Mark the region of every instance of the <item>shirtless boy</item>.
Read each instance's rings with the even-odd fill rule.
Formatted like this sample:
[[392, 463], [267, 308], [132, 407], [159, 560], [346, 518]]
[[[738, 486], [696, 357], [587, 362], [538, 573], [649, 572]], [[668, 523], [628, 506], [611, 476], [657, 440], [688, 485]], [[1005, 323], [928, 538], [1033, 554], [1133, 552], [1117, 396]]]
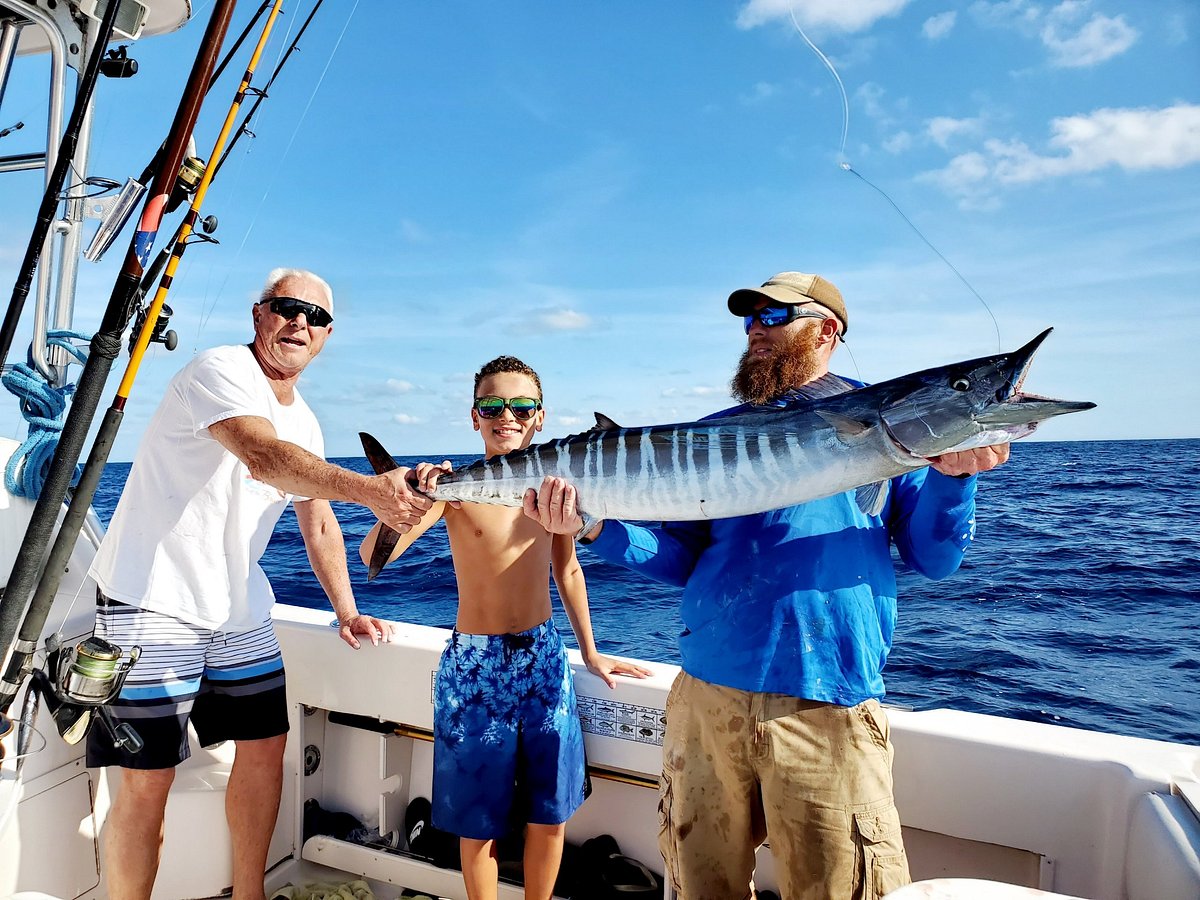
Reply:
[[[459, 591], [456, 626], [441, 659], [435, 685], [433, 825], [459, 836], [463, 873], [470, 900], [491, 900], [497, 896], [496, 839], [506, 835], [514, 808], [527, 823], [524, 858], [525, 898], [549, 900], [561, 859], [566, 821], [585, 799], [586, 768], [572, 675], [563, 644], [552, 620], [547, 568], [552, 574], [588, 669], [613, 687], [615, 674], [646, 677], [648, 669], [598, 654], [592, 634], [584, 579], [571, 535], [551, 535], [519, 508], [438, 502], [397, 542], [393, 560], [441, 518], [445, 519]], [[514, 357], [502, 356], [486, 364], [476, 375], [471, 421], [482, 437], [487, 458], [527, 447], [545, 422], [540, 380], [534, 370]], [[451, 464], [416, 466], [419, 487], [430, 492]], [[374, 547], [378, 524], [365, 539], [360, 551], [365, 563]]]

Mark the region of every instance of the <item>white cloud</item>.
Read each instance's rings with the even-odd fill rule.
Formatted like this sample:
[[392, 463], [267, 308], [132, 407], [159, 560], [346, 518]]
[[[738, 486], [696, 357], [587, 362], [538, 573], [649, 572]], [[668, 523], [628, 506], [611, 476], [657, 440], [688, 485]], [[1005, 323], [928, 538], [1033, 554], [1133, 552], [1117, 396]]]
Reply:
[[1112, 18], [1097, 13], [1081, 25], [1076, 24], [1078, 17], [1088, 4], [1083, 0], [1067, 0], [1050, 13], [1040, 35], [1043, 42], [1052, 54], [1051, 64], [1061, 67], [1077, 68], [1092, 66], [1124, 53], [1137, 40], [1138, 32], [1126, 23], [1123, 16]]
[[716, 395], [728, 395], [728, 389], [721, 387], [699, 386], [694, 386], [686, 388], [667, 388], [662, 391], [662, 397], [704, 397]]
[[423, 424], [424, 420], [404, 413], [398, 413], [393, 415], [392, 420], [396, 423], [402, 425], [418, 425]]
[[796, 19], [802, 26], [824, 30], [851, 33], [865, 30], [882, 18], [896, 15], [908, 4], [909, 0], [855, 0], [851, 3], [844, 0], [751, 0], [739, 11], [737, 22], [739, 28], [748, 29], [776, 20], [781, 20], [790, 23], [793, 10]]
[[533, 313], [540, 326], [546, 329], [554, 331], [575, 331], [585, 329], [593, 323], [590, 317], [569, 308], [540, 309]]
[[410, 382], [404, 380], [389, 378], [386, 382], [386, 387], [389, 392], [395, 394], [406, 394], [411, 392], [415, 386]]
[[906, 131], [900, 131], [884, 141], [882, 145], [885, 151], [892, 154], [899, 154], [908, 150], [913, 145], [913, 139], [911, 134]]
[[1052, 134], [1047, 146], [1061, 152], [1054, 155], [1037, 153], [1021, 140], [987, 140], [983, 150], [959, 155], [944, 169], [920, 177], [935, 182], [971, 207], [988, 201], [998, 186], [1029, 183], [1059, 177], [1091, 173], [1114, 167], [1129, 171], [1180, 168], [1200, 162], [1200, 105], [1182, 103], [1162, 109], [1100, 109], [1090, 114], [1059, 118], [1051, 123]]
[[854, 94], [855, 99], [861, 106], [864, 112], [869, 118], [879, 121], [886, 120], [888, 116], [882, 102], [885, 92], [884, 88], [877, 83], [868, 81], [857, 88]]
[[1025, 0], [1006, 0], [999, 2], [979, 1], [970, 6], [970, 11], [981, 23], [994, 27], [1010, 28], [1031, 39], [1040, 40], [1050, 53], [1052, 65], [1065, 68], [1094, 66], [1123, 53], [1136, 42], [1139, 34], [1122, 16], [1111, 17], [1091, 10], [1093, 0], [1065, 0], [1047, 11]]
[[399, 221], [398, 226], [400, 238], [409, 243], [423, 244], [429, 242], [429, 234], [416, 222], [408, 218], [404, 218]]
[[750, 93], [741, 95], [738, 100], [744, 105], [753, 105], [764, 102], [779, 93], [780, 89], [779, 85], [766, 82], [757, 82], [753, 87]]
[[926, 39], [933, 41], [939, 40], [945, 37], [952, 31], [956, 22], [957, 12], [952, 10], [931, 17], [922, 24], [922, 32]]
[[930, 139], [944, 150], [954, 138], [969, 137], [977, 136], [982, 133], [982, 121], [979, 117], [959, 119], [947, 117], [936, 117], [927, 121], [926, 126], [926, 131]]

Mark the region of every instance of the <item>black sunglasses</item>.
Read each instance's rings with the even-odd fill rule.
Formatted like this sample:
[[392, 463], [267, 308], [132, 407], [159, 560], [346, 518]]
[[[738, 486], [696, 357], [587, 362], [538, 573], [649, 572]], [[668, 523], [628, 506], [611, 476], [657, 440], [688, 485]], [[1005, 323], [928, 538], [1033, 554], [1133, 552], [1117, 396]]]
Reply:
[[299, 314], [304, 313], [308, 324], [317, 327], [324, 327], [330, 325], [333, 319], [329, 312], [316, 304], [294, 298], [278, 296], [262, 301], [269, 304], [270, 310], [288, 320], [296, 318]]
[[535, 398], [523, 397], [518, 397], [507, 399], [496, 396], [485, 396], [474, 399], [473, 408], [481, 418], [489, 419], [498, 418], [506, 407], [510, 410], [515, 418], [522, 420], [529, 420], [541, 407], [541, 402]]

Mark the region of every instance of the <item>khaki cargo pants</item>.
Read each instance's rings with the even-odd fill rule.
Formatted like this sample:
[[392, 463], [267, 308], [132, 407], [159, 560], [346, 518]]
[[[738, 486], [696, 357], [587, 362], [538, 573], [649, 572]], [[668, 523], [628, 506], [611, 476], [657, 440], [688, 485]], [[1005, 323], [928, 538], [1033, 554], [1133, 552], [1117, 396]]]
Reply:
[[911, 881], [893, 797], [891, 770], [893, 752], [886, 715], [876, 700], [848, 708], [776, 694], [752, 693], [711, 684], [680, 672], [667, 699], [663, 770], [660, 788], [660, 845], [669, 878], [681, 900], [742, 900], [753, 896], [751, 884], [755, 849], [769, 837], [783, 900], [873, 900]]

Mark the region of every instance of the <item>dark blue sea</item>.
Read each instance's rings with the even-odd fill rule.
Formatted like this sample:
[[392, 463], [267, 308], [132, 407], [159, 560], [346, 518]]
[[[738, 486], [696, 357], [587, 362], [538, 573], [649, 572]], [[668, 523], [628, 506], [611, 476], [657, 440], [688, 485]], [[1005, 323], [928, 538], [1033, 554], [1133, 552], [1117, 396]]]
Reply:
[[[1200, 440], [1017, 443], [1008, 464], [980, 478], [977, 539], [957, 574], [934, 583], [901, 569], [899, 624], [887, 669], [888, 703], [922, 709], [945, 707], [1163, 740], [1200, 744]], [[351, 571], [360, 610], [385, 618], [450, 628], [455, 618], [455, 582], [444, 525], [436, 526], [369, 585], [356, 548], [375, 520], [362, 506], [335, 504], [350, 549]], [[581, 550], [597, 641], [603, 652], [677, 664], [678, 590], [645, 579]], [[316, 608], [330, 608], [308, 564], [293, 513], [287, 511], [262, 562], [280, 601]], [[129, 467], [127, 463], [109, 465], [94, 504], [107, 522]], [[555, 608], [558, 625], [569, 642], [571, 631], [561, 608]], [[369, 471], [363, 459], [334, 460], [358, 471]]]

